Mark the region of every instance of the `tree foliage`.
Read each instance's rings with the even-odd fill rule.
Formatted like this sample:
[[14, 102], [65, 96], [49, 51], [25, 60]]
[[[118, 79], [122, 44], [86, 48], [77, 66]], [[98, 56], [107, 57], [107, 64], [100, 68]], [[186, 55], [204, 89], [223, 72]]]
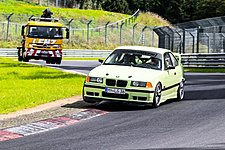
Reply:
[[193, 20], [219, 16], [225, 15], [225, 0], [67, 0], [68, 7], [74, 6], [74, 4], [78, 4], [76, 5], [81, 9], [103, 9], [109, 11], [124, 13], [131, 14], [135, 12], [138, 9], [145, 12], [152, 12], [156, 13], [170, 21], [170, 22], [175, 23], [183, 22]]

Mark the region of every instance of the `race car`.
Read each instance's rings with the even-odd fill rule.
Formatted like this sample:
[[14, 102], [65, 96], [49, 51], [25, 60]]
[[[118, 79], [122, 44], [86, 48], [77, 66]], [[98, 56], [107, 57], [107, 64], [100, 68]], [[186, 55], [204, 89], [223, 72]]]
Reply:
[[113, 51], [104, 61], [100, 59], [101, 65], [91, 70], [87, 76], [83, 86], [83, 100], [88, 103], [96, 103], [103, 101], [118, 101], [132, 103], [140, 103], [150, 105], [154, 107], [159, 107], [161, 103], [169, 99], [173, 99], [182, 100], [184, 97], [184, 84], [185, 80], [184, 76], [183, 67], [181, 61], [181, 55], [172, 53], [170, 50], [160, 48], [141, 46], [120, 46]]

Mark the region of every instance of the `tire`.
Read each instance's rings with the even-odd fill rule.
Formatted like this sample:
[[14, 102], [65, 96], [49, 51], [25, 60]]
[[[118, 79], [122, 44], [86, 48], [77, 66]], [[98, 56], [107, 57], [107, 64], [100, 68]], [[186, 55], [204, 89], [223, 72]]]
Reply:
[[23, 56], [21, 56], [21, 49], [19, 49], [18, 52], [18, 61], [22, 61], [23, 60]]
[[25, 62], [29, 62], [29, 58], [25, 56], [25, 52], [26, 51], [22, 52], [22, 61]]
[[178, 88], [177, 93], [177, 101], [179, 101], [183, 100], [185, 91], [184, 90], [184, 83], [185, 82], [181, 81]]
[[46, 64], [50, 64], [51, 62], [49, 58], [46, 59]]
[[56, 58], [56, 64], [61, 64], [62, 58]]
[[29, 62], [29, 58], [25, 57], [23, 59], [24, 62]]
[[162, 87], [161, 83], [158, 83], [155, 88], [153, 102], [153, 107], [156, 108], [160, 106], [160, 102], [161, 98]]
[[18, 61], [22, 61], [23, 60], [22, 56], [18, 56]]

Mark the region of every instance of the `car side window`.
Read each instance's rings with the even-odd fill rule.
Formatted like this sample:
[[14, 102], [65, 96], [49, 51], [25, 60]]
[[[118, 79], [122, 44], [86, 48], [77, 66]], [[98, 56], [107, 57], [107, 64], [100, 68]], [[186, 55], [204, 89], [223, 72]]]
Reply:
[[173, 66], [172, 60], [171, 59], [169, 53], [165, 53], [164, 56], [164, 60], [165, 70], [166, 70], [171, 66]]
[[169, 53], [170, 57], [174, 67], [178, 66], [178, 61], [177, 60], [172, 53]]

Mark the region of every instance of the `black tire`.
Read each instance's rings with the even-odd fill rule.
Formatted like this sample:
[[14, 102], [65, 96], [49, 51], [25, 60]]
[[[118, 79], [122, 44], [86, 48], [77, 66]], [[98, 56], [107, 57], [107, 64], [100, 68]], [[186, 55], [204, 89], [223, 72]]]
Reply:
[[177, 93], [177, 101], [179, 101], [183, 100], [185, 91], [184, 90], [184, 83], [185, 82], [181, 81], [178, 88]]
[[56, 58], [56, 64], [61, 64], [62, 58]]
[[161, 83], [158, 83], [155, 88], [153, 102], [153, 107], [156, 108], [160, 106], [160, 102], [161, 98], [162, 87]]
[[22, 56], [18, 56], [18, 61], [22, 61], [23, 59], [23, 57]]
[[29, 58], [25, 57], [23, 57], [23, 61], [25, 62], [29, 62]]
[[50, 64], [51, 62], [50, 58], [47, 58], [46, 60], [46, 64]]
[[18, 49], [18, 61], [23, 61], [23, 56], [21, 56], [21, 49]]

